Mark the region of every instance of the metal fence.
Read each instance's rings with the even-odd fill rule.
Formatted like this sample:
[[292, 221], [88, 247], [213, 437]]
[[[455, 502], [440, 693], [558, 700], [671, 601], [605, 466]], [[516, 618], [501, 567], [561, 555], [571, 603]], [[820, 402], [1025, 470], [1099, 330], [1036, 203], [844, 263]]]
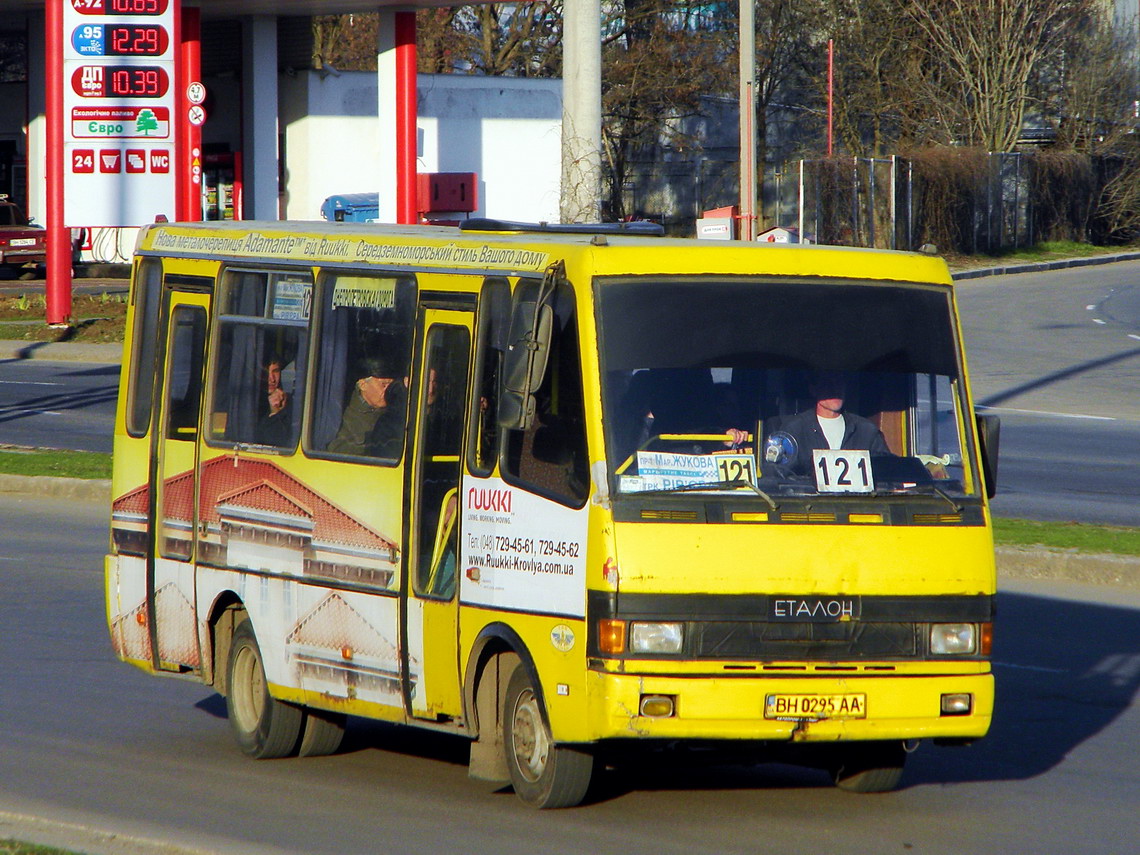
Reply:
[[[991, 254], [1036, 243], [1030, 181], [1034, 173], [1025, 161], [1033, 155], [1020, 153], [989, 153], [982, 168], [949, 190], [942, 188], [942, 198], [930, 201], [931, 185], [918, 174], [912, 161], [902, 157], [800, 160], [790, 169], [776, 170], [765, 187], [774, 187], [775, 197], [765, 209], [767, 213], [774, 209], [776, 220], [792, 221], [807, 238], [821, 243], [913, 251], [924, 243], [937, 242], [947, 251]], [[943, 206], [937, 217], [932, 215], [931, 205]], [[788, 199], [788, 188], [794, 189], [795, 199]], [[787, 216], [794, 207], [794, 221]], [[787, 180], [794, 169], [795, 181]]]

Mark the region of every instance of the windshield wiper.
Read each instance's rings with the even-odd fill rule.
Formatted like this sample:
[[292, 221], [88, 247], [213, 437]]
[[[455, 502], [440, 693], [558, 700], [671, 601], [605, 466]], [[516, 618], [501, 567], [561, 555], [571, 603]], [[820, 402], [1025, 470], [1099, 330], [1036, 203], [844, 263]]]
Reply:
[[[905, 488], [905, 494], [913, 494], [913, 492], [918, 492], [930, 494], [935, 494], [947, 502], [953, 509], [955, 513], [960, 513], [963, 509], [963, 505], [935, 483], [930, 482], [928, 483], [920, 483], [914, 484]], [[894, 491], [883, 491], [876, 489], [871, 495], [877, 497], [887, 495], [899, 495]]]
[[923, 485], [918, 485], [924, 487], [929, 487], [935, 493], [949, 503], [956, 513], [960, 513], [963, 509], [963, 505], [957, 501], [944, 490], [934, 483]]

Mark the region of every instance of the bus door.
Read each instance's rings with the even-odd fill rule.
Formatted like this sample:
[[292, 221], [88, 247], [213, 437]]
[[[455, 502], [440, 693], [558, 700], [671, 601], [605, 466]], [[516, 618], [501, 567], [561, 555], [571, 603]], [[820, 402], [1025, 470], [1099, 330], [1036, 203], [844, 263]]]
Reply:
[[156, 409], [151, 436], [151, 514], [155, 536], [147, 555], [146, 592], [147, 614], [154, 668], [165, 670], [196, 669], [200, 663], [194, 608], [194, 542], [197, 525], [196, 476], [199, 422], [209, 301], [209, 293], [197, 293], [165, 288], [158, 350], [162, 355], [155, 380], [160, 404]]
[[418, 369], [414, 392], [417, 405], [412, 447], [411, 506], [406, 582], [404, 587], [405, 685], [409, 687], [409, 710], [416, 717], [442, 721], [458, 717], [462, 711], [459, 681], [457, 580], [460, 528], [458, 492], [460, 480], [464, 414], [468, 397], [468, 369], [473, 319], [471, 312], [425, 308], [420, 311]]

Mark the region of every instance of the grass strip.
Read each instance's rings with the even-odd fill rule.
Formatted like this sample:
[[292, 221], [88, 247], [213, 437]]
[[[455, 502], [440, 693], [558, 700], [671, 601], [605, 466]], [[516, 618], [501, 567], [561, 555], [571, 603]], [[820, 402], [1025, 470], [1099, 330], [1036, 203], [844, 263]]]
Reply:
[[34, 449], [11, 446], [0, 446], [0, 474], [65, 477], [81, 479], [109, 479], [111, 475], [111, 455], [104, 453], [47, 449]]
[[70, 850], [65, 850], [8, 839], [0, 839], [0, 855], [79, 855]]
[[993, 522], [995, 543], [1004, 546], [1030, 547], [1034, 546], [1100, 554], [1114, 554], [1128, 556], [1140, 556], [1140, 528], [1120, 526], [1106, 526], [1069, 522], [1043, 522], [1019, 519], [995, 518]]

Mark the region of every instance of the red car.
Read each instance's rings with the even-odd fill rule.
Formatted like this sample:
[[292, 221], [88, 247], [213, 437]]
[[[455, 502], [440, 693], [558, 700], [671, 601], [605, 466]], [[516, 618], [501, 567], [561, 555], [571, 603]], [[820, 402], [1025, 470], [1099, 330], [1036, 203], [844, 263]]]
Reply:
[[46, 233], [41, 227], [31, 224], [21, 208], [3, 195], [0, 195], [0, 265], [8, 268], [18, 275], [27, 264], [44, 264], [46, 257]]

